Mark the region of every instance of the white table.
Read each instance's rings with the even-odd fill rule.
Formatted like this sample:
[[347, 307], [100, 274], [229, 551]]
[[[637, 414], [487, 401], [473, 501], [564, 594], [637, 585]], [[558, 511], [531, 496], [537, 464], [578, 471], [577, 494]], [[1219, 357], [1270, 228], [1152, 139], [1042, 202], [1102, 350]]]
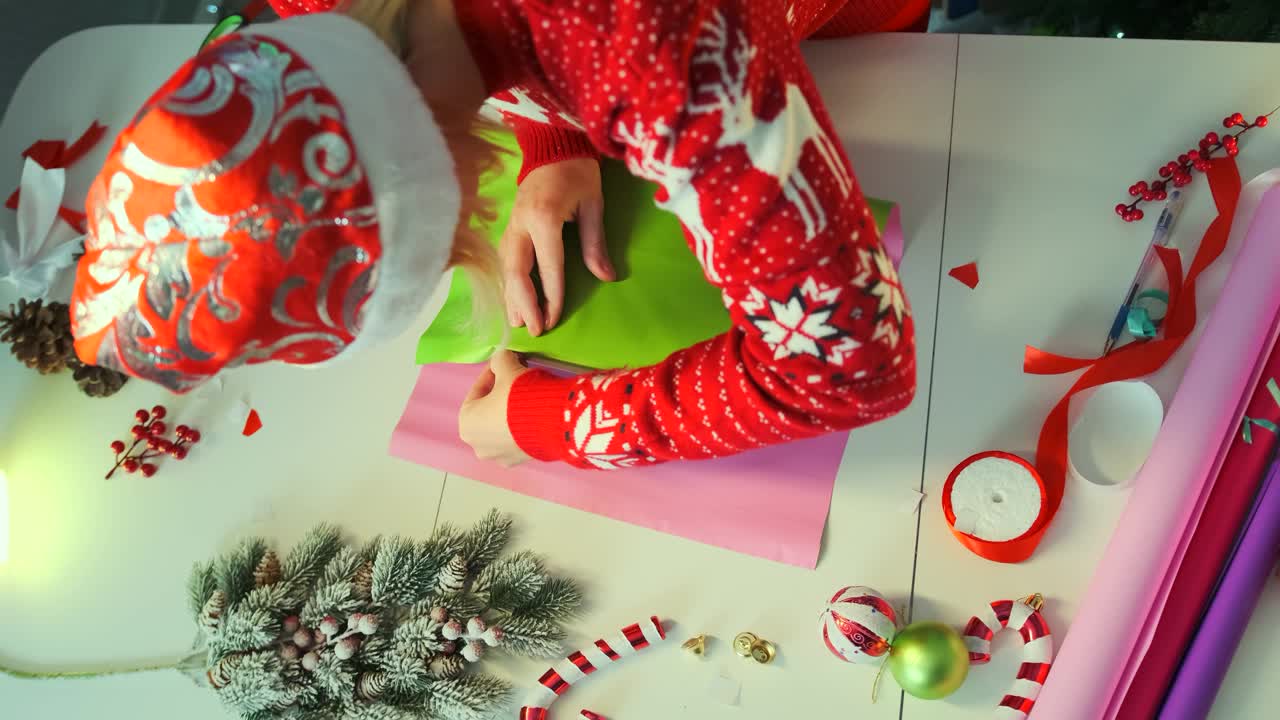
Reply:
[[[466, 524], [494, 505], [518, 516], [520, 544], [545, 554], [555, 568], [583, 580], [591, 602], [570, 639], [575, 644], [652, 613], [676, 619], [675, 641], [703, 631], [714, 636], [709, 657], [699, 663], [670, 647], [573, 689], [559, 715], [585, 705], [614, 718], [770, 718], [841, 711], [864, 718], [986, 718], [1014, 675], [1016, 639], [998, 639], [996, 659], [948, 701], [904, 701], [887, 677], [878, 704], [869, 703], [873, 670], [837, 664], [815, 638], [815, 617], [825, 598], [842, 584], [872, 584], [919, 617], [961, 624], [986, 601], [1038, 591], [1046, 593], [1055, 634], [1062, 635], [1126, 497], [1073, 485], [1040, 553], [1020, 566], [995, 565], [970, 554], [949, 537], [936, 496], [950, 466], [973, 451], [996, 447], [1029, 452], [1042, 417], [1067, 384], [1060, 378], [1027, 378], [1019, 370], [1024, 343], [1067, 352], [1094, 351], [1151, 226], [1123, 226], [1109, 212], [1126, 186], [1231, 111], [1257, 112], [1280, 96], [1280, 81], [1253, 70], [1280, 62], [1280, 47], [945, 36], [890, 36], [810, 45], [807, 53], [866, 191], [902, 203], [909, 242], [903, 273], [917, 319], [921, 380], [916, 402], [898, 418], [855, 432], [841, 471], [817, 571], [780, 566], [622, 524], [389, 459], [385, 444], [415, 375], [412, 334], [349, 364], [315, 372], [260, 366], [233, 373], [222, 396], [166, 401], [163, 391], [135, 383], [111, 400], [83, 400], [67, 377], [41, 378], [0, 358], [0, 467], [8, 472], [13, 513], [12, 561], [0, 570], [0, 659], [27, 667], [101, 667], [168, 657], [183, 650], [192, 633], [181, 581], [190, 563], [247, 534], [262, 533], [286, 546], [319, 519], [340, 522], [356, 536], [398, 532], [426, 536], [437, 519]], [[74, 136], [91, 118], [108, 107], [131, 109], [199, 43], [200, 29], [146, 27], [95, 31], [68, 39], [33, 68], [0, 127], [0, 158], [14, 158], [35, 137]], [[217, 699], [173, 673], [65, 684], [0, 682], [6, 706], [48, 717], [223, 718]], [[211, 423], [232, 400], [249, 390], [267, 425], [254, 439], [215, 439], [185, 466], [167, 466], [152, 480], [124, 477], [105, 483], [106, 443], [128, 428], [132, 409], [165, 401], [180, 419]], [[1280, 670], [1280, 659], [1263, 629], [1280, 621], [1280, 584], [1272, 582], [1221, 696], [1217, 717], [1259, 717], [1278, 691], [1251, 680]], [[748, 628], [776, 642], [781, 656], [770, 668], [740, 661], [726, 645], [735, 633]], [[1245, 179], [1280, 162], [1280, 136], [1269, 130], [1249, 136], [1240, 162]], [[1180, 227], [1197, 237], [1210, 217], [1202, 179]], [[716, 704], [705, 687], [717, 673], [742, 684], [739, 707]], [[982, 283], [972, 292], [944, 275], [948, 268], [972, 260], [978, 261]], [[497, 666], [520, 684], [532, 684], [545, 663], [504, 660]], [[919, 517], [901, 510], [903, 499], [920, 487], [928, 494]], [[35, 75], [95, 91], [57, 96]], [[75, 193], [83, 190], [101, 151], [71, 175]], [[17, 182], [17, 162], [0, 164], [0, 189]], [[112, 84], [114, 77], [132, 77], [131, 89]]]

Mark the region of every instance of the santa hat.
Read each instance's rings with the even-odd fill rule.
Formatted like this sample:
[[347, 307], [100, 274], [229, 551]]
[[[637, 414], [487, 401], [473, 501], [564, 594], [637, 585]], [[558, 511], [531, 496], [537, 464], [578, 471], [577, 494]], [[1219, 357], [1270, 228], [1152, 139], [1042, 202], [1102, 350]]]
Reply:
[[182, 67], [144, 106], [117, 140], [86, 200], [90, 231], [78, 270], [72, 304], [73, 330], [80, 359], [186, 391], [228, 367], [271, 360], [314, 365], [402, 333], [416, 317], [441, 280], [449, 258], [461, 200], [446, 143], [407, 70], [369, 29], [342, 14], [322, 13], [260, 26], [215, 42]]

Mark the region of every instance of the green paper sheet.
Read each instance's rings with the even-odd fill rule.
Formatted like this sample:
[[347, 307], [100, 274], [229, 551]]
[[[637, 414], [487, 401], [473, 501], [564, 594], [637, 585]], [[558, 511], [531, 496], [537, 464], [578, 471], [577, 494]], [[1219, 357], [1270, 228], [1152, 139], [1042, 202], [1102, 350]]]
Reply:
[[[687, 243], [676, 217], [654, 206], [655, 185], [631, 176], [622, 163], [605, 159], [602, 166], [606, 240], [619, 280], [606, 284], [593, 276], [583, 262], [575, 225], [565, 226], [565, 307], [558, 326], [539, 337], [532, 337], [525, 328], [512, 328], [507, 345], [511, 350], [573, 365], [590, 368], [638, 367], [657, 363], [675, 351], [725, 332], [731, 323], [718, 289], [709, 283]], [[472, 321], [472, 292], [464, 273], [454, 272], [445, 305], [418, 342], [417, 363], [481, 363], [492, 354], [502, 336], [496, 327], [478, 327]], [[484, 230], [496, 248], [514, 203], [521, 159], [513, 138], [504, 134], [491, 139], [510, 151], [500, 170], [483, 179], [480, 192], [496, 200], [497, 219]], [[883, 230], [894, 205], [868, 198], [877, 225]]]

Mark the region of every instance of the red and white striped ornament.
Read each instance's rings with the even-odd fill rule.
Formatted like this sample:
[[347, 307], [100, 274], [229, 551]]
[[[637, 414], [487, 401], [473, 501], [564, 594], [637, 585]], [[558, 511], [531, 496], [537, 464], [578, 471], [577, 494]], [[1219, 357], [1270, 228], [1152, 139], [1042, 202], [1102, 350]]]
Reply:
[[[598, 670], [633, 655], [646, 648], [666, 640], [666, 634], [659, 619], [654, 616], [646, 620], [628, 626], [610, 636], [596, 640], [593, 645], [574, 652], [548, 669], [539, 680], [538, 686], [532, 691], [519, 711], [518, 720], [548, 720], [550, 706], [573, 685]], [[604, 720], [600, 715], [584, 710], [580, 715], [587, 720]]]
[[1001, 600], [993, 602], [979, 614], [970, 619], [963, 634], [969, 653], [971, 665], [987, 664], [991, 658], [991, 641], [995, 633], [1004, 628], [1015, 629], [1023, 639], [1023, 660], [1016, 678], [1008, 692], [997, 707], [996, 716], [999, 720], [1024, 720], [1031, 711], [1050, 670], [1053, 654], [1053, 645], [1049, 627], [1040, 611], [1044, 598], [1036, 595], [1019, 601]]
[[838, 590], [829, 601], [820, 618], [819, 629], [822, 640], [831, 653], [845, 662], [865, 664], [880, 662], [889, 651], [891, 643], [899, 628], [895, 610], [885, 597], [874, 589], [864, 586], [850, 586]]

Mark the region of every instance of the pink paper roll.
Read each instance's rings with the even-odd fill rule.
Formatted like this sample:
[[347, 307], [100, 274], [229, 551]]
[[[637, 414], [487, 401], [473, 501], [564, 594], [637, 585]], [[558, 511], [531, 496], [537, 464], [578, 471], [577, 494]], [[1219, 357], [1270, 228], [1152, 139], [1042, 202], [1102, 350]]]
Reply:
[[1280, 188], [1275, 188], [1280, 175], [1270, 173], [1253, 181], [1242, 193], [1230, 239], [1240, 247], [1219, 300], [1206, 320], [1189, 364], [1149, 458], [1135, 480], [1133, 490], [1031, 716], [1036, 720], [1100, 720], [1113, 718], [1154, 633], [1171, 584], [1230, 440], [1238, 430], [1241, 414], [1277, 334], [1276, 320], [1280, 313], [1280, 283], [1275, 282], [1275, 268], [1280, 267]]

